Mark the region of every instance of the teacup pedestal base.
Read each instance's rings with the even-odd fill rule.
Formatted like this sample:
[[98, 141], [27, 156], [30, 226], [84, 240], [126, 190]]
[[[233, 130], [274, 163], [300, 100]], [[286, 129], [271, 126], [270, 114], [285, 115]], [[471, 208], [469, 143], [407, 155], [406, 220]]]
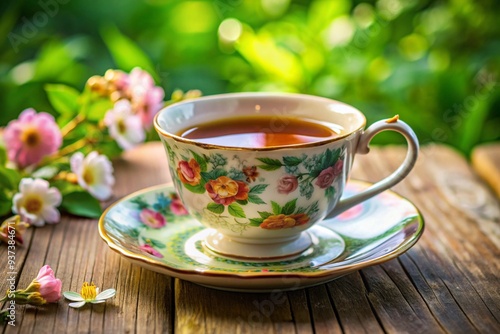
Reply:
[[[220, 233], [215, 230], [210, 229], [210, 231], [205, 237], [202, 243], [204, 248], [211, 253], [218, 256], [238, 261], [255, 262], [272, 262], [293, 260], [299, 257], [311, 254], [318, 243], [318, 239], [315, 234], [304, 231], [296, 237], [269, 243], [250, 243], [246, 240], [239, 240], [236, 238], [232, 238]], [[342, 253], [344, 248], [343, 246], [329, 252], [332, 256], [328, 260], [332, 260]]]

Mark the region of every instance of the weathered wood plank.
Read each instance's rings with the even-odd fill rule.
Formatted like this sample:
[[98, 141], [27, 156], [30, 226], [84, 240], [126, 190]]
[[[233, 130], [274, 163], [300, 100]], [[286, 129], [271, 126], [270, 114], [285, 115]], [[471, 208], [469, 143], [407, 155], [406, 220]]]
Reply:
[[[460, 176], [459, 181], [478, 182], [470, 168], [458, 154], [445, 147], [432, 147], [427, 155], [423, 150], [425, 162], [418, 165], [411, 178], [397, 186], [399, 193], [413, 195], [415, 204], [421, 209], [427, 222], [426, 231], [419, 244], [407, 253], [411, 258], [420, 253], [428, 255], [412, 262], [422, 272], [424, 283], [417, 284], [418, 289], [425, 299], [433, 313], [446, 330], [494, 332], [499, 330], [498, 313], [500, 298], [498, 288], [498, 266], [499, 250], [495, 242], [495, 236], [484, 233], [477, 225], [485, 222], [485, 220], [472, 219], [465, 206], [450, 202], [446, 197], [446, 191], [442, 188], [448, 186], [446, 182], [442, 182], [442, 178], [448, 176], [443, 171], [443, 166], [452, 165], [445, 170]], [[400, 259], [414, 282], [419, 282], [415, 270], [405, 256]], [[403, 152], [393, 149], [388, 152], [388, 161], [392, 162], [394, 154], [403, 154]], [[425, 196], [414, 196], [421, 190], [425, 190]], [[431, 287], [427, 294], [425, 285]], [[421, 262], [427, 257], [433, 260]]]
[[344, 333], [350, 333], [354, 334], [361, 333], [373, 334], [378, 333], [383, 333], [383, 329], [378, 321], [377, 317], [373, 312], [367, 295], [367, 291], [361, 276], [358, 272], [349, 275], [333, 281], [327, 284], [329, 294], [334, 306], [337, 311], [339, 321]]
[[279, 291], [268, 293], [245, 293], [221, 291], [204, 287], [188, 282], [176, 280], [175, 285], [175, 302], [176, 310], [175, 333], [287, 333], [294, 332], [295, 328], [286, 293]]
[[311, 321], [306, 293], [304, 289], [301, 289], [293, 291], [287, 292], [289, 302], [295, 326], [295, 332], [302, 334], [302, 333], [306, 334], [313, 333], [313, 330], [311, 325]]
[[342, 329], [337, 318], [337, 316], [330, 300], [326, 286], [325, 284], [306, 289], [309, 303], [309, 308], [311, 315], [312, 324], [315, 332], [318, 333], [341, 333]]

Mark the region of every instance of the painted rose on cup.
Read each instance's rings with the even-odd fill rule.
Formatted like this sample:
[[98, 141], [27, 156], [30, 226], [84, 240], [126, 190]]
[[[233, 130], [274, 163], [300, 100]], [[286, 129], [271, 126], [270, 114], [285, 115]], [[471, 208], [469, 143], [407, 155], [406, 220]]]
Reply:
[[297, 226], [303, 225], [308, 223], [310, 219], [307, 214], [303, 213], [287, 215], [282, 214], [270, 216], [264, 220], [260, 227], [264, 229], [274, 229], [291, 228]]
[[195, 186], [199, 184], [201, 179], [200, 170], [201, 172], [200, 166], [195, 159], [190, 159], [189, 162], [183, 160], [178, 162], [177, 173], [182, 183], [190, 185]]
[[288, 194], [296, 190], [298, 186], [298, 181], [296, 176], [292, 175], [285, 175], [285, 176], [281, 178], [278, 182], [278, 184], [277, 188], [279, 193], [282, 194]]
[[216, 203], [224, 205], [229, 205], [237, 200], [243, 201], [248, 199], [248, 194], [249, 188], [247, 184], [243, 182], [233, 180], [226, 176], [221, 176], [215, 180], [211, 180], [207, 183], [206, 183], [205, 187], [211, 199]]

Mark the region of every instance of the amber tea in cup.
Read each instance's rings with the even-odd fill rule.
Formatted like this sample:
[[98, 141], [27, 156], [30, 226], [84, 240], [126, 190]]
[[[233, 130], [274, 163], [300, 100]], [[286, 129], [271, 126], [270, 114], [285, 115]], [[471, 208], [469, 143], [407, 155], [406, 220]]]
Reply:
[[231, 146], [249, 148], [260, 148], [292, 145], [310, 143], [332, 139], [342, 134], [342, 126], [332, 123], [319, 121], [306, 118], [288, 116], [282, 115], [278, 117], [271, 115], [261, 115], [257, 116], [245, 116], [219, 119], [214, 121], [202, 123], [177, 132], [178, 136], [207, 144]]

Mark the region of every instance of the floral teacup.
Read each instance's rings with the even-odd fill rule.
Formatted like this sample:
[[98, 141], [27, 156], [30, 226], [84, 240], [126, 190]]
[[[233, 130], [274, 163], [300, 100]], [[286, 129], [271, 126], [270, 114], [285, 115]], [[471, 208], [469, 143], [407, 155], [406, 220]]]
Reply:
[[[367, 199], [376, 195], [398, 183], [409, 173], [416, 161], [418, 152], [418, 140], [410, 127], [396, 117], [376, 122], [364, 131], [366, 120], [363, 114], [353, 107], [337, 101], [309, 95], [265, 93], [239, 93], [210, 96], [185, 101], [166, 107], [157, 114], [154, 125], [164, 145], [168, 157], [170, 174], [181, 199], [191, 215], [212, 230], [204, 243], [205, 247], [216, 254], [232, 258], [255, 260], [280, 260], [300, 255], [311, 246], [312, 240], [306, 230], [319, 221], [330, 218]], [[277, 120], [284, 115], [302, 117], [337, 124], [343, 128], [341, 135], [336, 138], [309, 143], [263, 148], [250, 148], [238, 147], [238, 142], [231, 146], [212, 145], [181, 137], [176, 134], [184, 129], [223, 118], [254, 115], [270, 114]], [[406, 159], [394, 173], [363, 192], [340, 200], [356, 153], [365, 154], [369, 151], [368, 145], [373, 136], [384, 130], [391, 130], [401, 133], [408, 141], [408, 150]]]

